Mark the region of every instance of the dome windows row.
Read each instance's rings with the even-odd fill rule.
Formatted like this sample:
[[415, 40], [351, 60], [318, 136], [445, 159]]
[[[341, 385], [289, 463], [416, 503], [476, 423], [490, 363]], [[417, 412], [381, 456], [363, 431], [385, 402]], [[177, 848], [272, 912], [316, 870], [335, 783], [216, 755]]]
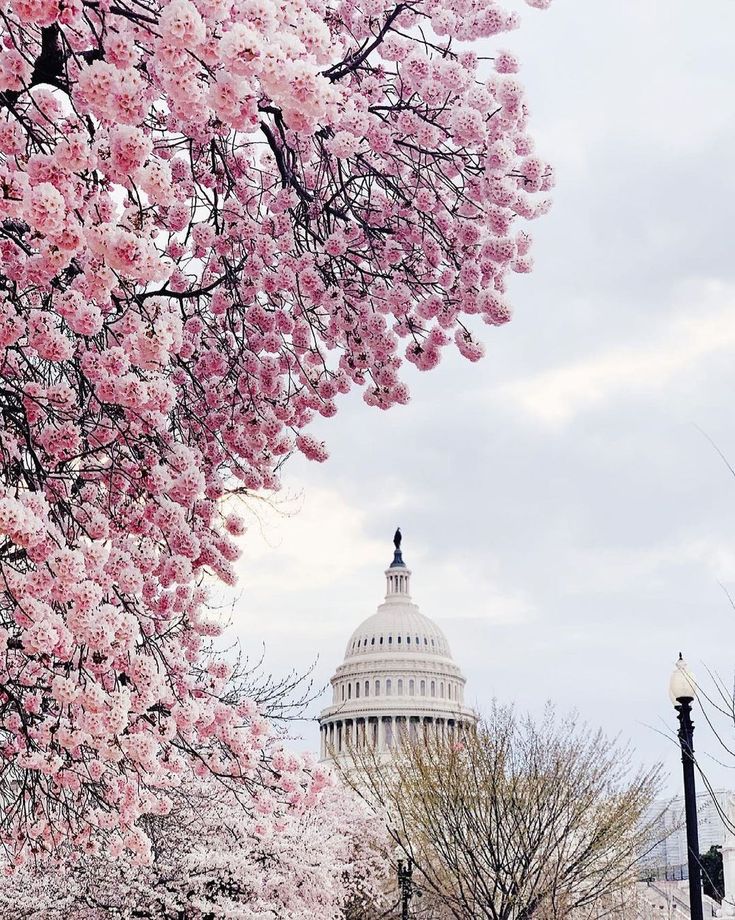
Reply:
[[418, 650], [422, 648], [431, 649], [445, 653], [444, 643], [434, 637], [414, 635], [400, 635], [394, 636], [390, 633], [387, 637], [382, 635], [369, 637], [361, 637], [352, 641], [350, 649], [352, 653], [367, 649], [368, 646], [382, 648], [410, 648]]
[[339, 688], [340, 700], [337, 696], [337, 687], [335, 687], [335, 702], [346, 702], [351, 700], [370, 697], [371, 693], [376, 697], [383, 695], [388, 696], [402, 696], [445, 699], [454, 702], [461, 702], [461, 688], [459, 683], [451, 681], [408, 678], [387, 678], [381, 683], [381, 679], [369, 680], [343, 681]]

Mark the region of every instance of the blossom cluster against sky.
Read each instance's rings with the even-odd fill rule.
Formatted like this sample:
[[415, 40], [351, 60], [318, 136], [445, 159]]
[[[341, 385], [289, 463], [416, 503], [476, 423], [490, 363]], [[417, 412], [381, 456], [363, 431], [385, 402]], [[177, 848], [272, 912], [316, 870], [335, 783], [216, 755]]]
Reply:
[[[534, 227], [536, 270], [513, 281], [514, 322], [484, 332], [488, 356], [476, 366], [454, 356], [431, 375], [411, 375], [412, 403], [383, 414], [352, 398], [321, 430], [332, 456], [325, 466], [294, 459], [286, 473], [281, 515], [255, 508], [240, 570], [234, 626], [246, 649], [257, 655], [262, 641], [272, 671], [306, 667], [318, 654], [317, 679], [324, 683], [341, 660], [349, 633], [381, 600], [393, 529], [400, 523], [416, 602], [443, 627], [468, 680], [468, 697], [481, 708], [494, 696], [539, 712], [547, 697], [634, 743], [642, 760], [664, 760], [678, 786], [678, 761], [674, 745], [661, 733], [675, 723], [665, 690], [674, 659], [681, 648], [704, 681], [708, 666], [732, 683], [735, 616], [725, 589], [735, 586], [735, 483], [711, 441], [735, 464], [735, 362], [735, 265], [732, 254], [735, 59], [731, 52], [735, 2], [714, 0], [696, 8], [686, 0], [559, 0], [545, 13], [523, 10], [524, 27], [505, 43], [520, 54], [539, 152], [556, 164], [555, 209]], [[699, 717], [698, 748], [716, 783], [735, 786], [731, 770], [709, 759], [722, 755]], [[303, 745], [317, 747], [316, 726], [302, 725]]]

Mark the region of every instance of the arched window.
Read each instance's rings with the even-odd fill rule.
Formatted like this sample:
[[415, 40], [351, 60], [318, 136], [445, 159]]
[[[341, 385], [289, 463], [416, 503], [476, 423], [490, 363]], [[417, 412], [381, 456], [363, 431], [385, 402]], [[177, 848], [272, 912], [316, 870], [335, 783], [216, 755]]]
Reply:
[[389, 636], [388, 639], [388, 644], [392, 644], [392, 636]]
[[397, 643], [400, 644], [401, 644], [402, 640], [402, 637], [399, 635], [397, 638]]
[[379, 697], [381, 690], [380, 680], [378, 678], [375, 682], [375, 695]]
[[343, 683], [341, 686], [341, 698], [343, 702], [345, 699], [345, 686]]
[[386, 695], [388, 696], [392, 695], [392, 683], [391, 679], [387, 679], [386, 682]]
[[[355, 687], [355, 696], [356, 698], [360, 698], [360, 682], [356, 680]], [[442, 696], [443, 694], [443, 683], [442, 685]]]
[[414, 696], [415, 694], [415, 683], [414, 679], [410, 679], [409, 682], [409, 696]]
[[419, 645], [420, 643], [420, 639], [418, 635], [415, 637], [416, 645]]
[[408, 635], [406, 640], [407, 644], [410, 644], [411, 642], [411, 637], [409, 636]]
[[424, 638], [424, 645], [428, 645], [428, 640], [426, 636]]
[[374, 645], [375, 643], [375, 639], [374, 635], [371, 639], [371, 645]]
[[350, 682], [349, 681], [347, 686], [348, 688], [348, 699], [351, 699], [352, 697], [352, 686]]
[[403, 694], [403, 679], [398, 679], [397, 684], [397, 691], [398, 695], [402, 696]]
[[420, 682], [420, 693], [421, 697], [426, 696], [426, 681], [422, 679]]
[[367, 679], [364, 684], [364, 696], [367, 697], [369, 696], [370, 687], [370, 683]]
[[448, 699], [452, 700], [452, 686], [450, 682], [447, 686], [447, 689]]
[[436, 695], [436, 685], [434, 680], [432, 680], [430, 684], [430, 689], [431, 697], [435, 697]]
[[383, 636], [380, 636], [379, 643], [381, 645], [383, 644], [384, 640]]
[[445, 693], [445, 686], [443, 681], [441, 682], [440, 683], [440, 697], [444, 699]]

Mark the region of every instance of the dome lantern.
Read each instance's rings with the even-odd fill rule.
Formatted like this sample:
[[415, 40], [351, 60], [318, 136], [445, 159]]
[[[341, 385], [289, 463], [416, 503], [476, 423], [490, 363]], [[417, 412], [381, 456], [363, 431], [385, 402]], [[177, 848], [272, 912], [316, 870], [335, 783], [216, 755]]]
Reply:
[[386, 602], [397, 601], [410, 601], [410, 571], [403, 560], [401, 546], [402, 536], [400, 526], [396, 531], [393, 539], [394, 545], [394, 555], [393, 560], [385, 572], [386, 578]]

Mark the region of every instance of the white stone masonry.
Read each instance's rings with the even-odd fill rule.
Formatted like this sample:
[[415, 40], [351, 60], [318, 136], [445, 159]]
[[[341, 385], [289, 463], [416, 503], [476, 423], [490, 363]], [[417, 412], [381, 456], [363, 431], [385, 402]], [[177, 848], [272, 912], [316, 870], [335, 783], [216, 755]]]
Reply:
[[326, 760], [345, 755], [351, 745], [370, 744], [382, 752], [389, 752], [404, 732], [417, 739], [421, 733], [434, 732], [449, 739], [476, 720], [476, 714], [464, 704], [465, 679], [453, 659], [445, 634], [411, 601], [410, 588], [411, 572], [402, 560], [400, 531], [396, 531], [394, 560], [386, 571], [386, 597], [375, 613], [365, 620], [353, 633], [347, 645], [344, 660], [331, 679], [332, 701], [320, 714], [321, 759]]

